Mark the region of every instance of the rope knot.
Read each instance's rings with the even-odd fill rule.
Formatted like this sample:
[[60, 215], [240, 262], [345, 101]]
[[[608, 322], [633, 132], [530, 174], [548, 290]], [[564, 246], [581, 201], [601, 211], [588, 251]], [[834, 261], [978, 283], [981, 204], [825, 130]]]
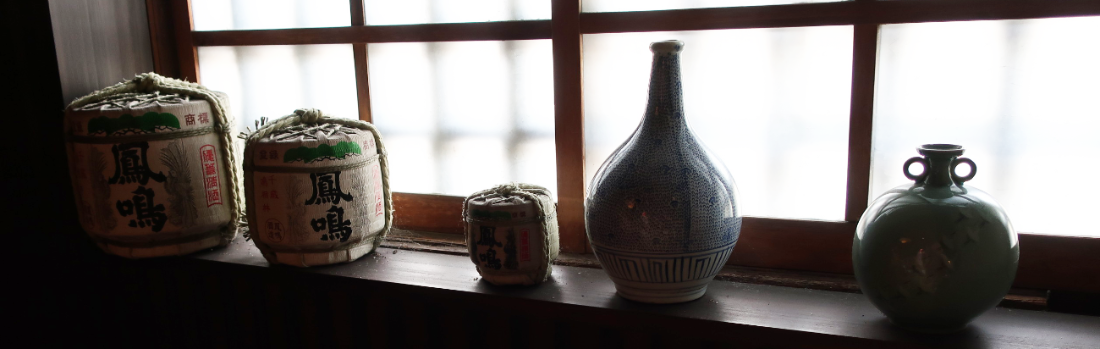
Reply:
[[160, 76], [155, 74], [149, 73], [144, 73], [136, 76], [132, 81], [135, 85], [135, 88], [139, 91], [146, 92], [153, 91], [157, 91], [156, 87], [158, 84]]
[[300, 109], [294, 111], [294, 113], [299, 116], [300, 123], [309, 124], [315, 124], [320, 123], [323, 116], [322, 110], [311, 108], [304, 108]]
[[514, 182], [502, 184], [493, 189], [496, 193], [505, 196], [509, 196], [516, 192], [523, 190]]

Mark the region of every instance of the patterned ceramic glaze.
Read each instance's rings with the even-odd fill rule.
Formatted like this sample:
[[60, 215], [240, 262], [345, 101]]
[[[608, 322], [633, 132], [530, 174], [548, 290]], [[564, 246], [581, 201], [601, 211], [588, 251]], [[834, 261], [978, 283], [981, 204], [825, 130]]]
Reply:
[[[949, 332], [962, 329], [973, 319], [998, 304], [1007, 293], [1015, 276], [1019, 255], [1017, 235], [1003, 209], [987, 194], [963, 183], [973, 178], [977, 168], [970, 159], [958, 157], [965, 151], [960, 145], [930, 144], [917, 149], [924, 157], [913, 157], [904, 164], [903, 172], [916, 183], [894, 188], [875, 200], [860, 219], [853, 245], [854, 272], [863, 292], [894, 323], [909, 329], [925, 332]], [[967, 176], [958, 176], [954, 170], [959, 163], [967, 163], [972, 169]], [[925, 170], [919, 175], [910, 174], [909, 168], [912, 163], [921, 163]]]
[[603, 267], [615, 283], [618, 294], [632, 300], [650, 303], [670, 303], [690, 301], [703, 296], [707, 286], [728, 259], [739, 236], [742, 218], [738, 205], [736, 188], [724, 165], [709, 152], [690, 130], [684, 118], [680, 77], [679, 54], [683, 46], [678, 40], [652, 43], [653, 60], [648, 103], [643, 120], [633, 134], [604, 162], [591, 183], [586, 206], [586, 228], [592, 248]]

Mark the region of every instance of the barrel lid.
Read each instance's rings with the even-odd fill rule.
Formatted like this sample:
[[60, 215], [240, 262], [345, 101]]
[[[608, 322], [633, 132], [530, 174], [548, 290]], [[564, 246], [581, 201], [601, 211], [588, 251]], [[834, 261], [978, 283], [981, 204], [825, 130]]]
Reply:
[[534, 206], [534, 201], [522, 196], [516, 195], [511, 195], [500, 193], [484, 193], [484, 194], [469, 198], [467, 202], [469, 206], [483, 209], [488, 208], [512, 208], [522, 206]]

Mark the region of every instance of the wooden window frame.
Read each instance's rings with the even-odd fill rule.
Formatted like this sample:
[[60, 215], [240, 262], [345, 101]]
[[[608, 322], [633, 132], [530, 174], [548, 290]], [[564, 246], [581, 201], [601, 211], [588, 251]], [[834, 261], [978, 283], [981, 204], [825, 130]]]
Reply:
[[[543, 20], [374, 26], [365, 25], [363, 0], [350, 0], [350, 27], [250, 30], [194, 31], [190, 0], [146, 0], [156, 71], [161, 74], [199, 82], [197, 47], [207, 46], [353, 44], [360, 120], [372, 121], [367, 52], [367, 43], [421, 42], [552, 39], [559, 225], [563, 252], [590, 253], [585, 233], [584, 216], [584, 163], [582, 69], [582, 38], [584, 34], [841, 25], [854, 25], [845, 221], [820, 221], [746, 217], [738, 247], [728, 263], [732, 265], [842, 274], [852, 274], [851, 249], [856, 223], [867, 206], [870, 184], [874, 90], [880, 24], [978, 20], [1024, 19], [1100, 15], [1100, 2], [1093, 0], [857, 0], [844, 2], [630, 12], [584, 13], [579, 0], [552, 0], [552, 20]], [[1057, 236], [1020, 233], [1021, 259], [1014, 287], [1031, 289], [1100, 292], [1100, 238]], [[403, 229], [462, 234], [461, 197], [402, 193], [394, 193], [395, 225]]]

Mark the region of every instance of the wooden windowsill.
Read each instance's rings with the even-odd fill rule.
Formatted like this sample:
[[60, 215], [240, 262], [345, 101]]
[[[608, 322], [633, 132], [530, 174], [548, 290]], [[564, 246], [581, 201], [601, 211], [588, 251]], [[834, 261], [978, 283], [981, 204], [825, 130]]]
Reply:
[[[331, 278], [404, 293], [491, 304], [495, 307], [545, 312], [625, 326], [656, 327], [698, 332], [705, 340], [730, 343], [754, 343], [771, 347], [801, 346], [842, 347], [1003, 347], [1064, 348], [1091, 347], [1100, 342], [1100, 317], [998, 307], [981, 316], [962, 332], [949, 335], [926, 335], [907, 332], [894, 327], [861, 294], [725, 281], [714, 281], [703, 298], [688, 303], [672, 305], [651, 305], [632, 302], [616, 296], [613, 284], [601, 270], [586, 267], [555, 265], [552, 279], [535, 287], [498, 287], [482, 281], [467, 257], [451, 254], [380, 247], [376, 252], [352, 263], [312, 268], [269, 266], [251, 242], [239, 238], [226, 248], [199, 253], [185, 258], [214, 264], [214, 268], [234, 268], [239, 272], [259, 272]], [[386, 245], [407, 244], [398, 232]]]

